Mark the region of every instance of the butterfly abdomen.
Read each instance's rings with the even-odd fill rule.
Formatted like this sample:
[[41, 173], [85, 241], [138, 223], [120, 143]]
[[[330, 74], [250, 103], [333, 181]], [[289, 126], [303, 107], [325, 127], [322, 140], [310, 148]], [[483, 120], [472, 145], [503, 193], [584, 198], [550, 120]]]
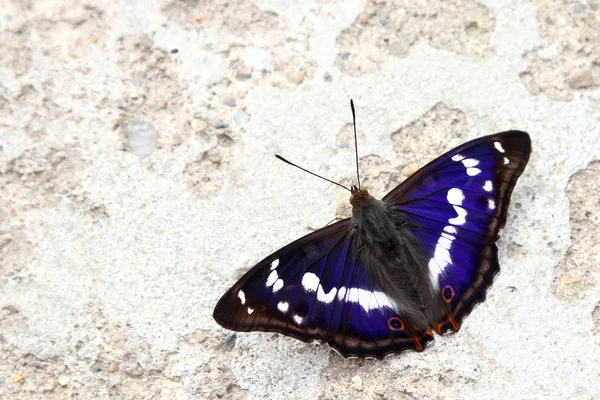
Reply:
[[441, 306], [439, 298], [431, 284], [427, 262], [424, 251], [409, 229], [410, 222], [400, 212], [390, 209], [382, 202], [368, 195], [360, 196], [360, 201], [354, 198], [352, 222], [352, 234], [358, 243], [355, 257], [362, 261], [373, 280], [372, 284], [376, 286], [390, 298], [402, 320], [418, 329], [426, 330], [431, 321], [439, 321]]

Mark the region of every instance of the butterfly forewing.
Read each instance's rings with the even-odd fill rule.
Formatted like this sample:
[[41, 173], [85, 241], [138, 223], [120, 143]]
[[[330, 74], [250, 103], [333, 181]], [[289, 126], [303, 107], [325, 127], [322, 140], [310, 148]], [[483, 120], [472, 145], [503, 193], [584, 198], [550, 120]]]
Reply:
[[[305, 236], [275, 252], [260, 262], [246, 273], [220, 300], [215, 308], [213, 316], [220, 325], [229, 329], [240, 331], [251, 331], [256, 330], [280, 332], [303, 340], [320, 339], [317, 335], [308, 335], [306, 315], [310, 310], [314, 296], [302, 290], [302, 281], [306, 272], [324, 269], [325, 264], [335, 262], [340, 248], [344, 247], [345, 239], [349, 232], [349, 220], [344, 220]], [[328, 274], [337, 274], [343, 272], [334, 267]], [[301, 321], [292, 325], [291, 321]], [[333, 253], [335, 258], [327, 257]], [[308, 280], [304, 281], [308, 285]]]

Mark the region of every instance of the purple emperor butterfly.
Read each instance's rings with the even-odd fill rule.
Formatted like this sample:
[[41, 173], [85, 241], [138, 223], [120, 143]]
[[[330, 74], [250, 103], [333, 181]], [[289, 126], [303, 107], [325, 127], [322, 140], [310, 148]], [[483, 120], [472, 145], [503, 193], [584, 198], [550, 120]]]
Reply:
[[506, 222], [511, 193], [530, 156], [531, 142], [528, 134], [520, 131], [507, 131], [472, 140], [442, 155], [416, 172], [379, 201], [359, 185], [350, 187], [352, 216], [302, 237], [270, 255], [250, 269], [217, 303], [212, 317], [223, 327], [237, 331], [257, 331], [278, 332], [306, 342], [317, 340], [326, 343], [345, 357], [381, 358], [410, 349], [421, 351], [433, 340], [433, 330], [440, 334], [458, 331], [464, 318], [476, 304], [484, 300], [486, 291], [499, 269], [496, 243]]

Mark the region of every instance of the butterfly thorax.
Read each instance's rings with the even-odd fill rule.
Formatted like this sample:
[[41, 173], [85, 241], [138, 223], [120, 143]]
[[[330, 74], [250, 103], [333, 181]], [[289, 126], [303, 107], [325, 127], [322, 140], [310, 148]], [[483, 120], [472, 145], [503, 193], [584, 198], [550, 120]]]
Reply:
[[369, 195], [367, 189], [353, 189], [350, 201], [353, 207], [352, 222], [352, 235], [357, 244], [357, 252], [356, 257], [360, 258], [377, 286], [395, 303], [398, 314], [418, 329], [427, 329], [429, 322], [438, 320], [441, 307], [436, 291], [431, 285], [427, 260], [423, 248], [410, 230], [415, 226], [404, 214]]

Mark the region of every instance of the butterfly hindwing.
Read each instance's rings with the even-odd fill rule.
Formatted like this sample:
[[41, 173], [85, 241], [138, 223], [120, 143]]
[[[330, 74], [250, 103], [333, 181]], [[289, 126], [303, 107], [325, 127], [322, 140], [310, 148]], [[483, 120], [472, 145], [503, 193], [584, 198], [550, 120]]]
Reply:
[[414, 224], [413, 232], [420, 241], [429, 261], [429, 268], [432, 284], [436, 285], [446, 307], [442, 312], [445, 317], [441, 324], [433, 324], [439, 332], [458, 330], [462, 319], [470, 312], [473, 306], [484, 299], [486, 290], [499, 268], [495, 243], [506, 221], [511, 193], [518, 178], [527, 164], [531, 150], [529, 134], [517, 131], [509, 131], [476, 139], [452, 150], [428, 164], [384, 197], [383, 201], [405, 214]]
[[418, 332], [404, 325], [394, 310], [389, 298], [373, 284], [360, 260], [352, 250], [353, 243], [348, 220], [344, 220], [306, 236], [288, 245], [264, 259], [249, 271], [221, 298], [214, 311], [214, 318], [221, 326], [238, 331], [261, 331], [278, 332], [307, 342], [315, 340], [328, 343], [344, 357], [370, 357], [379, 358], [408, 349], [422, 350], [427, 343], [433, 339], [430, 332]]

